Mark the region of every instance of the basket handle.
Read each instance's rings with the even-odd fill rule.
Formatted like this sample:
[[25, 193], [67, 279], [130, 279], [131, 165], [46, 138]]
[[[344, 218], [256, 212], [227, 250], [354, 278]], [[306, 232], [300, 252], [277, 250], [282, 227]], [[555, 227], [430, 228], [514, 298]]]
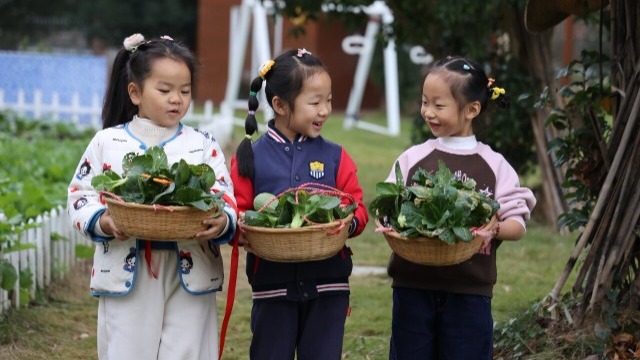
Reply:
[[[298, 200], [298, 193], [303, 190], [307, 190], [310, 195], [319, 194], [334, 196], [341, 198], [347, 198], [352, 203], [356, 202], [355, 198], [350, 194], [342, 191], [334, 187], [325, 184], [312, 182], [307, 182], [299, 186], [287, 189], [281, 192], [273, 198], [264, 204], [261, 208], [256, 210], [257, 212], [261, 212], [273, 202], [277, 200], [282, 196], [295, 191], [296, 199], [296, 203]], [[341, 223], [335, 233], [327, 233], [331, 235], [339, 232], [345, 225], [341, 218]], [[303, 217], [304, 221], [310, 224], [318, 224], [311, 221], [307, 218]]]
[[296, 191], [296, 196], [299, 191], [304, 190], [308, 190], [310, 194], [321, 194], [334, 196], [342, 198], [347, 198], [352, 203], [356, 202], [354, 197], [350, 194], [342, 191], [336, 188], [325, 184], [312, 182], [308, 182], [301, 185], [297, 187], [287, 190], [282, 193], [286, 193], [292, 191]]
[[121, 203], [125, 203], [125, 201], [119, 196], [111, 192], [104, 190], [103, 190], [99, 192], [100, 200], [101, 203], [104, 203], [104, 196], [107, 195]]
[[[354, 197], [350, 194], [333, 187], [325, 184], [312, 182], [308, 182], [296, 187], [290, 188], [283, 191], [276, 196], [277, 199], [288, 193], [295, 192], [296, 194], [296, 200], [299, 192], [303, 190], [308, 190], [311, 195], [316, 194], [322, 194], [334, 196], [342, 198], [347, 198], [352, 203], [356, 202]], [[272, 200], [265, 205], [265, 206], [274, 200]]]
[[329, 230], [326, 232], [328, 236], [329, 235], [336, 235], [345, 227], [345, 223], [344, 219], [340, 219], [339, 222], [339, 224], [337, 228], [333, 230]]
[[[104, 191], [99, 191], [100, 197], [100, 202], [104, 204], [105, 203], [104, 198], [105, 194], [111, 197], [115, 200], [125, 205], [126, 201], [124, 200], [119, 196], [111, 192], [102, 190]], [[150, 204], [156, 214], [158, 210], [165, 210], [171, 212], [175, 210], [169, 206], [167, 206], [156, 204]]]

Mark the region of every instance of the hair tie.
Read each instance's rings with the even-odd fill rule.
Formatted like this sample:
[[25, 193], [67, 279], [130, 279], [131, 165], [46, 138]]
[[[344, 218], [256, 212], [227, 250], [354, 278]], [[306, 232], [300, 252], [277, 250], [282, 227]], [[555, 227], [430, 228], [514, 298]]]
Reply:
[[501, 96], [499, 95], [504, 95], [506, 94], [506, 90], [503, 88], [498, 87], [494, 87], [490, 90], [492, 90], [491, 100], [495, 100]]
[[251, 96], [255, 96], [258, 94], [256, 92], [252, 91], [250, 91], [249, 95]]
[[137, 50], [140, 45], [144, 43], [145, 39], [143, 35], [139, 33], [136, 33], [126, 38], [123, 42], [124, 48], [132, 53], [133, 53]]
[[264, 79], [266, 75], [270, 70], [275, 63], [275, 61], [273, 60], [269, 60], [263, 64], [262, 65], [259, 69], [259, 75], [264, 81]]
[[246, 139], [250, 139], [253, 137], [249, 134], [246, 134], [245, 137]]
[[470, 71], [471, 69], [471, 67], [467, 64], [463, 64], [463, 69], [467, 71]]
[[250, 115], [255, 115], [255, 111], [251, 110], [249, 110], [248, 113]]
[[304, 48], [301, 49], [298, 49], [297, 53], [297, 57], [303, 57], [303, 55], [308, 54], [310, 55], [313, 54]]

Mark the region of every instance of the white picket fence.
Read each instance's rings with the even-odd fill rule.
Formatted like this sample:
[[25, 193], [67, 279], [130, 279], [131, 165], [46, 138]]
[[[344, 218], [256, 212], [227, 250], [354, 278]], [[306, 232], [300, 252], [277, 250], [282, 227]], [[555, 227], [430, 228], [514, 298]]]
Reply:
[[[63, 281], [69, 270], [77, 265], [88, 264], [92, 260], [80, 259], [76, 257], [76, 245], [80, 244], [92, 247], [94, 243], [72, 228], [68, 214], [64, 208], [59, 207], [39, 216], [35, 220], [29, 221], [37, 227], [29, 228], [18, 235], [20, 243], [32, 245], [30, 249], [6, 253], [3, 257], [11, 263], [17, 270], [19, 277], [24, 274], [32, 277], [28, 291], [30, 300], [35, 299], [37, 289], [44, 290], [54, 281]], [[12, 290], [8, 292], [0, 289], [0, 314], [10, 308], [18, 308], [26, 304], [21, 304], [20, 291], [20, 277]], [[90, 274], [87, 272], [87, 294], [89, 294], [88, 283]]]
[[[5, 101], [5, 95], [4, 90], [0, 87], [0, 110], [12, 109], [22, 116], [29, 114], [30, 117], [37, 118], [47, 117], [55, 121], [68, 120], [81, 127], [90, 126], [96, 129], [101, 128], [102, 96], [97, 94], [92, 94], [91, 99], [91, 104], [87, 105], [81, 104], [79, 93], [72, 93], [70, 104], [62, 104], [58, 93], [52, 93], [50, 97], [50, 101], [45, 102], [41, 90], [35, 90], [32, 95], [33, 101], [27, 103], [25, 90], [18, 89], [15, 103]], [[211, 124], [215, 119], [213, 102], [210, 100], [205, 100], [202, 113], [194, 113], [193, 102], [183, 120], [196, 122], [199, 124]], [[88, 118], [83, 121], [80, 120], [84, 118]]]

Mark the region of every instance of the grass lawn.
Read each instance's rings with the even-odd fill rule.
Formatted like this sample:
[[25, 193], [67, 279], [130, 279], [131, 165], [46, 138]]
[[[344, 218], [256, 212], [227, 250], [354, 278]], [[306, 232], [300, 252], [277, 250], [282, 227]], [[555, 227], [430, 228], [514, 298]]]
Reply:
[[[30, 308], [11, 311], [0, 320], [0, 359], [95, 359], [95, 316], [97, 301], [88, 295], [88, 272], [74, 272], [68, 283], [57, 286], [49, 291], [41, 304]], [[560, 235], [542, 225], [531, 222], [525, 238], [517, 242], [504, 242], [498, 251], [498, 282], [494, 290], [493, 306], [494, 320], [499, 323], [520, 314], [548, 294], [560, 274], [573, 247], [574, 237]], [[347, 318], [343, 359], [386, 359], [388, 355], [388, 341], [390, 333], [391, 290], [389, 278], [383, 275], [352, 276], [351, 316]], [[375, 184], [387, 177], [394, 160], [409, 144], [409, 121], [403, 121], [401, 136], [395, 138], [359, 130], [344, 131], [340, 114], [335, 114], [323, 131], [323, 136], [346, 147], [358, 166], [360, 182], [365, 192], [365, 202], [369, 202], [375, 194]], [[224, 359], [247, 359], [250, 337], [249, 322], [251, 306], [251, 296], [244, 272], [243, 250], [241, 250], [241, 261], [234, 307], [226, 339]], [[385, 267], [391, 252], [382, 236], [374, 232], [372, 221], [361, 236], [347, 242], [353, 249], [355, 265]], [[217, 296], [219, 311], [219, 326], [222, 322], [227, 295], [225, 290]], [[229, 248], [224, 250], [225, 259], [229, 258]], [[229, 261], [225, 262], [227, 272]]]

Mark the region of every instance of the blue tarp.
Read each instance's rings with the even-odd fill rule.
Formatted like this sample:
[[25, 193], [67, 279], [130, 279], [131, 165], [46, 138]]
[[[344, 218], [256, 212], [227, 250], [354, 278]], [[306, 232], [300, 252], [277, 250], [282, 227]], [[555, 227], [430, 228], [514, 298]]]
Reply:
[[24, 90], [26, 103], [32, 103], [34, 90], [40, 90], [42, 94], [42, 101], [47, 104], [51, 103], [52, 92], [58, 93], [60, 104], [66, 105], [71, 104], [71, 99], [74, 92], [79, 94], [81, 106], [90, 106], [94, 94], [98, 95], [98, 100], [102, 103], [108, 75], [107, 58], [100, 56], [86, 55], [52, 54], [25, 52], [16, 52], [0, 51], [0, 87], [4, 92], [4, 103], [16, 103], [19, 88]]

